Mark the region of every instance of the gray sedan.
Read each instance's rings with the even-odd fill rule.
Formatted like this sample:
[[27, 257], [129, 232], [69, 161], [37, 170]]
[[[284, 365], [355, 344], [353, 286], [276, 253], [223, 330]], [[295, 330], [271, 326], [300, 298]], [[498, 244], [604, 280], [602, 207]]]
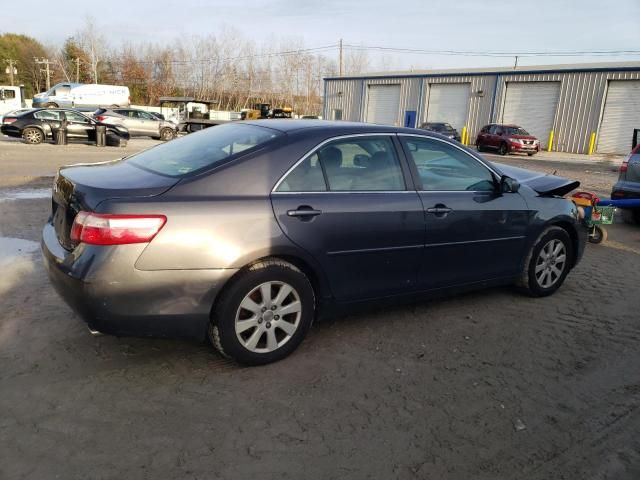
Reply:
[[301, 343], [314, 320], [324, 312], [349, 309], [356, 305], [428, 296], [488, 286], [514, 284], [528, 295], [540, 297], [555, 293], [582, 256], [587, 235], [575, 203], [560, 197], [578, 186], [578, 182], [488, 162], [474, 152], [442, 136], [421, 130], [322, 120], [269, 120], [231, 123], [199, 132], [114, 162], [61, 168], [54, 182], [51, 218], [44, 227], [41, 247], [53, 286], [93, 330], [120, 335], [183, 335], [202, 338], [207, 334], [220, 353], [247, 364], [263, 364], [284, 358]]
[[123, 125], [128, 129], [131, 136], [147, 136], [165, 141], [172, 140], [176, 135], [177, 130], [176, 125], [171, 122], [164, 120], [153, 114], [140, 109], [124, 108], [118, 108], [108, 109], [100, 108], [94, 112], [93, 118], [102, 123], [108, 124]]

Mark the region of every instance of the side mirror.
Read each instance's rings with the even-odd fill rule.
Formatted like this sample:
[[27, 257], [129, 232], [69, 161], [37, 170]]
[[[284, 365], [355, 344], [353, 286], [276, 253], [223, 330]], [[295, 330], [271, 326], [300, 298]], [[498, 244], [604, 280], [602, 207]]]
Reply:
[[517, 193], [520, 187], [520, 183], [516, 180], [505, 175], [501, 177], [500, 183], [500, 187], [501, 193]]

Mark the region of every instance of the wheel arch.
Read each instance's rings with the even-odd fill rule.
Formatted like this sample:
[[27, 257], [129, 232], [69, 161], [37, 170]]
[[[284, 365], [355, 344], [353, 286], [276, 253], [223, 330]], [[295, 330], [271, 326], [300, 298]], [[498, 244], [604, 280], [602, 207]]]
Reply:
[[240, 268], [230, 277], [226, 281], [217, 293], [211, 306], [211, 313], [212, 315], [217, 303], [225, 291], [229, 288], [240, 273], [245, 271], [253, 265], [260, 262], [270, 259], [281, 260], [291, 264], [297, 268], [309, 279], [315, 295], [318, 306], [330, 300], [332, 296], [329, 283], [319, 265], [302, 255], [293, 252], [285, 251], [280, 252], [272, 252], [260, 256], [246, 263]]

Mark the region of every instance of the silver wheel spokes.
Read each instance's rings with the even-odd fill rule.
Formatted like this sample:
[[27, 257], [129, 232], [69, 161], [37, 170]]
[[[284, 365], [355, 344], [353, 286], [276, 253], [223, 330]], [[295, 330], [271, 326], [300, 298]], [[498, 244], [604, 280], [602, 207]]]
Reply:
[[535, 276], [538, 283], [542, 288], [550, 288], [559, 280], [566, 266], [566, 249], [564, 243], [557, 238], [546, 243], [540, 252], [536, 262], [535, 271]]
[[35, 142], [39, 141], [40, 137], [40, 135], [37, 131], [31, 130], [27, 132], [26, 137], [29, 142]]
[[296, 331], [300, 323], [302, 308], [300, 298], [296, 290], [285, 282], [266, 282], [256, 287], [244, 297], [236, 313], [235, 326], [237, 338], [246, 349], [258, 353], [267, 353], [278, 349], [288, 341]]

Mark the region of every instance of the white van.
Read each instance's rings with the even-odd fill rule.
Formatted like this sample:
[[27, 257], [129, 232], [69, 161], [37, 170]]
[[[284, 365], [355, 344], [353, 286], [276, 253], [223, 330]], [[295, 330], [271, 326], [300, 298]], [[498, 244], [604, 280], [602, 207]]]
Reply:
[[33, 108], [44, 107], [65, 107], [69, 108], [80, 107], [130, 107], [130, 93], [128, 87], [124, 86], [93, 84], [65, 83], [61, 83], [54, 86], [46, 92], [34, 95], [33, 100]]
[[25, 106], [23, 102], [22, 88], [17, 86], [0, 86], [0, 116], [8, 112], [19, 109]]

